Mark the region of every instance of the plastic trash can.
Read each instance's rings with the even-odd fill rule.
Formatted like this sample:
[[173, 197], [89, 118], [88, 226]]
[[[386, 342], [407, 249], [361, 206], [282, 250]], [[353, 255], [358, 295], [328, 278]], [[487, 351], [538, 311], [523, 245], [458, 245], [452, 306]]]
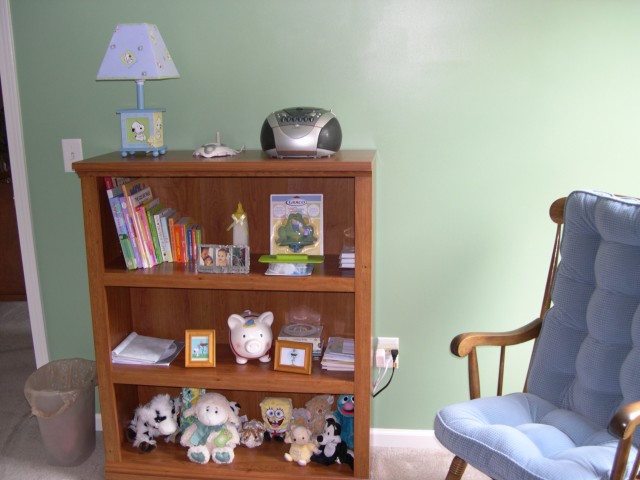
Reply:
[[96, 365], [94, 361], [79, 358], [51, 361], [32, 373], [28, 378], [24, 387], [24, 394], [31, 407], [33, 413], [37, 418], [48, 461], [51, 465], [74, 466], [82, 463], [94, 452], [96, 439], [95, 424], [95, 403]]

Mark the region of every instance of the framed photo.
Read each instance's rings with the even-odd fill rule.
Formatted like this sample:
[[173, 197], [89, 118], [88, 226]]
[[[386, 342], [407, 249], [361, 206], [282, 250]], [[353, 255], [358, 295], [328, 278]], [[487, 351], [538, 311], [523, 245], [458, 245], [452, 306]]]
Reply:
[[296, 373], [311, 374], [312, 364], [312, 343], [278, 340], [275, 341], [275, 357], [274, 370]]
[[185, 367], [216, 367], [215, 356], [215, 330], [185, 330]]
[[197, 271], [208, 273], [249, 273], [249, 246], [202, 244], [199, 247], [199, 252], [197, 264]]

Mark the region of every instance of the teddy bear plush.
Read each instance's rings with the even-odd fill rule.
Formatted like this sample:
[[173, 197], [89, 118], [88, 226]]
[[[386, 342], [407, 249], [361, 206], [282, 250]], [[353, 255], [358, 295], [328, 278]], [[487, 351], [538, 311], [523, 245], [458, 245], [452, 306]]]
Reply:
[[311, 461], [325, 465], [330, 465], [334, 463], [343, 464], [348, 464], [353, 470], [353, 457], [346, 445], [342, 440], [341, 435], [341, 426], [332, 418], [327, 418], [323, 433], [317, 436], [317, 441], [320, 452], [311, 456]]
[[206, 464], [210, 460], [219, 464], [227, 464], [232, 463], [234, 456], [234, 450], [240, 440], [236, 426], [240, 421], [232, 409], [229, 402], [223, 395], [216, 393], [205, 393], [198, 398], [194, 405], [184, 412], [185, 417], [194, 417], [193, 422], [184, 432], [180, 440], [181, 445], [188, 448], [187, 457], [194, 463]]
[[310, 460], [314, 453], [320, 453], [309, 429], [303, 426], [299, 426], [294, 426], [285, 434], [285, 443], [291, 444], [289, 452], [284, 454], [284, 458], [290, 462], [294, 461], [301, 466], [305, 466]]
[[134, 415], [127, 429], [126, 436], [129, 441], [133, 443], [133, 447], [138, 449], [142, 453], [152, 452], [157, 446], [156, 438], [160, 436], [165, 436], [165, 441], [175, 441], [175, 435], [179, 434], [178, 420], [180, 408], [180, 402], [178, 398], [173, 398], [168, 394], [160, 394], [153, 397], [151, 401], [136, 408]]
[[333, 407], [334, 399], [333, 395], [325, 394], [312, 397], [309, 401], [306, 402], [305, 407], [309, 414], [307, 425], [315, 436], [320, 435], [325, 427], [325, 420], [331, 413]]

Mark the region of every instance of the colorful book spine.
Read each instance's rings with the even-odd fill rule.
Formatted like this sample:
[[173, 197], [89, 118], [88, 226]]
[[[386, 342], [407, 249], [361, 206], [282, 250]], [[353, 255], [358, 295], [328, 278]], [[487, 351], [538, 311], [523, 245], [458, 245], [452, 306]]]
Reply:
[[134, 180], [122, 185], [123, 194], [127, 202], [127, 209], [131, 218], [135, 234], [135, 238], [142, 262], [142, 267], [147, 268], [151, 266], [146, 251], [139, 220], [139, 217], [136, 212], [136, 207], [145, 201], [151, 199], [151, 191], [146, 185], [138, 180]]
[[188, 263], [188, 256], [186, 231], [189, 225], [192, 223], [190, 217], [183, 217], [174, 225], [175, 235], [176, 248], [178, 255], [178, 261], [181, 263]]
[[140, 243], [137, 241], [135, 229], [133, 223], [133, 219], [128, 210], [128, 206], [127, 201], [123, 198], [121, 198], [121, 209], [126, 226], [127, 231], [134, 256], [136, 262], [137, 268], [143, 268], [144, 264], [138, 245]]
[[139, 243], [140, 252], [146, 267], [151, 267], [157, 264], [150, 242], [150, 235], [148, 235], [148, 229], [146, 217], [146, 212], [142, 216], [138, 208], [139, 207], [153, 201], [153, 196], [151, 188], [136, 180], [122, 186], [126, 198], [129, 203], [129, 209], [132, 214], [134, 225]]
[[160, 254], [162, 258], [162, 262], [165, 262], [169, 261], [165, 247], [164, 238], [164, 233], [162, 229], [161, 217], [163, 213], [166, 209], [160, 207], [160, 211], [156, 209], [154, 213], [152, 214], [158, 243], [157, 250]]
[[175, 224], [179, 218], [179, 214], [168, 218], [168, 225], [172, 250], [173, 262], [180, 262], [179, 257], [178, 246], [176, 238], [176, 233]]
[[155, 215], [163, 209], [163, 208], [158, 199], [155, 199], [145, 206], [149, 231], [150, 231], [154, 254], [157, 264], [163, 263], [164, 259], [161, 250], [158, 231], [157, 230]]
[[157, 260], [155, 254], [147, 217], [146, 209], [144, 205], [137, 205], [136, 211], [138, 226], [142, 236], [144, 252], [150, 267], [157, 265]]
[[160, 220], [162, 236], [161, 245], [163, 253], [166, 257], [165, 261], [169, 262], [173, 262], [173, 255], [171, 243], [171, 236], [169, 230], [169, 218], [176, 215], [175, 209], [167, 208], [160, 214]]
[[109, 200], [120, 244], [127, 269], [137, 269], [137, 264], [127, 230], [126, 223], [121, 206], [122, 195], [110, 196]]

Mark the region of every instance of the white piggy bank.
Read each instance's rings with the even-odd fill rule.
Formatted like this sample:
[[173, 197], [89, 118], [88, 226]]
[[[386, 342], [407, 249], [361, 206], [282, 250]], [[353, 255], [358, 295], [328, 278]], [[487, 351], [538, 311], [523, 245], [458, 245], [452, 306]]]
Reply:
[[237, 364], [246, 364], [249, 359], [259, 359], [259, 361], [265, 363], [271, 361], [270, 350], [272, 343], [272, 335], [271, 326], [274, 320], [273, 312], [268, 311], [259, 315], [248, 310], [240, 314], [232, 314], [228, 319], [228, 324], [230, 328], [229, 339], [231, 348], [236, 358]]

